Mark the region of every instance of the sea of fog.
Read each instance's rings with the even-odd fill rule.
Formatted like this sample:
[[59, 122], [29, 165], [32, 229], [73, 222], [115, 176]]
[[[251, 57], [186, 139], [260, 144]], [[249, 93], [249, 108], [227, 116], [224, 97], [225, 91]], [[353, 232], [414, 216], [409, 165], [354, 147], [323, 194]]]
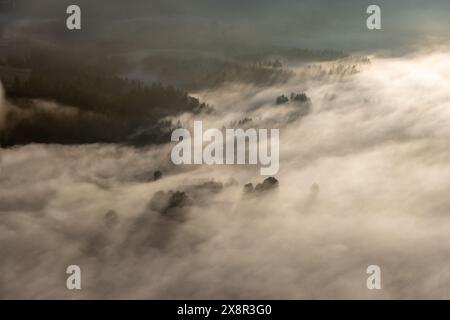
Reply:
[[[450, 122], [450, 51], [441, 50], [416, 53], [400, 57], [370, 56], [370, 62], [358, 56], [338, 61], [290, 66], [296, 75], [286, 84], [269, 87], [235, 84], [193, 94], [215, 107], [209, 114], [184, 114], [170, 119], [188, 129], [195, 120], [202, 120], [206, 128], [237, 126], [280, 129], [280, 171], [276, 176], [280, 187], [264, 192], [247, 194], [242, 191], [245, 184], [263, 182], [258, 166], [241, 165], [219, 166], [174, 166], [170, 161], [171, 144], [138, 148], [109, 144], [70, 146], [33, 144], [0, 150], [0, 298], [363, 298], [450, 298]], [[82, 274], [82, 291], [66, 290], [66, 266], [79, 264]], [[305, 92], [311, 100], [308, 112], [292, 101], [282, 105], [274, 103], [278, 95]], [[367, 290], [366, 267], [377, 264], [382, 270], [382, 290]], [[15, 107], [0, 94], [0, 127], [6, 122], [8, 110]], [[154, 181], [153, 172], [162, 171], [162, 178]]]

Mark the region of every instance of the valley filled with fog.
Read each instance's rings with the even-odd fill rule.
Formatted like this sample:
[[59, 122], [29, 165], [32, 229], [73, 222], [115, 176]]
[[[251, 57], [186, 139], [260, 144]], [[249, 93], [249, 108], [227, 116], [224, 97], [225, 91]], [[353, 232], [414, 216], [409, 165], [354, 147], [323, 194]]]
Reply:
[[[54, 143], [31, 143], [11, 145], [0, 150], [0, 298], [253, 298], [450, 298], [450, 276], [446, 271], [449, 264], [450, 234], [450, 150], [450, 51], [444, 47], [394, 56], [375, 54], [367, 56], [350, 55], [329, 61], [285, 62], [291, 76], [279, 82], [259, 84], [250, 82], [224, 81], [211, 88], [200, 88], [188, 94], [209, 106], [200, 110], [161, 115], [161, 120], [171, 128], [178, 126], [190, 128], [195, 120], [202, 120], [205, 128], [280, 128], [280, 170], [276, 177], [279, 186], [256, 192], [244, 192], [244, 184], [261, 184], [265, 178], [254, 165], [174, 166], [169, 158], [173, 144], [166, 141], [140, 146], [115, 142], [74, 144]], [[8, 121], [45, 113], [79, 118], [82, 112], [73, 107], [43, 100], [34, 100], [34, 108], [17, 106], [15, 101], [6, 97], [2, 90], [0, 97], [0, 129], [8, 127]], [[82, 271], [82, 291], [72, 292], [65, 288], [66, 266], [79, 265]], [[366, 267], [375, 264], [383, 270], [383, 290], [368, 291], [366, 287]], [[291, 93], [307, 95], [307, 102], [290, 99]], [[288, 98], [281, 103], [276, 101], [282, 94]]]

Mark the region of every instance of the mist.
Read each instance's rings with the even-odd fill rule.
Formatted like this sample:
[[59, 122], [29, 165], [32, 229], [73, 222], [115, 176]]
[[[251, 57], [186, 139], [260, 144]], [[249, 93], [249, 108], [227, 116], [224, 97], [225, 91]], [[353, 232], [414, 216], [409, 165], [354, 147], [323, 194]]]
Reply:
[[[450, 228], [449, 220], [450, 158], [448, 143], [450, 136], [450, 50], [439, 48], [397, 57], [372, 55], [369, 62], [356, 56], [332, 62], [290, 65], [295, 74], [287, 83], [266, 87], [235, 83], [191, 94], [214, 106], [214, 112], [198, 115], [187, 113], [166, 118], [188, 129], [197, 118], [207, 127], [219, 128], [232, 126], [271, 127], [280, 129], [280, 167], [278, 188], [248, 195], [243, 192], [244, 184], [263, 182], [257, 166], [174, 166], [170, 160], [171, 144], [138, 148], [116, 144], [95, 144], [64, 146], [56, 144], [32, 144], [0, 150], [0, 298], [172, 298], [270, 299], [327, 298], [449, 298], [450, 278], [447, 272]], [[82, 272], [82, 290], [73, 293], [65, 288], [66, 267], [71, 264], [80, 265]], [[366, 268], [374, 263], [383, 269], [383, 290], [366, 290]], [[279, 106], [275, 102], [277, 95], [304, 92], [311, 98], [307, 108], [292, 101]], [[4, 120], [5, 100], [0, 94], [0, 126]], [[156, 179], [155, 171], [162, 171], [162, 179]]]

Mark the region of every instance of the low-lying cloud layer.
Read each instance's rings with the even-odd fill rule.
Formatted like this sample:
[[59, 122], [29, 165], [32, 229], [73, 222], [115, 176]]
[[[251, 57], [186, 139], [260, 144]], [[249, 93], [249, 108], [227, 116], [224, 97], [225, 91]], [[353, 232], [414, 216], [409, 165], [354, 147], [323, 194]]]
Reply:
[[[447, 268], [449, 264], [450, 156], [448, 145], [450, 137], [450, 55], [448, 50], [399, 58], [371, 57], [371, 64], [354, 60], [295, 67], [296, 77], [283, 86], [267, 88], [234, 84], [198, 94], [202, 100], [214, 105], [215, 113], [195, 117], [203, 121], [205, 127], [240, 126], [281, 128], [279, 187], [265, 192], [248, 194], [243, 192], [244, 183], [262, 183], [257, 166], [211, 166], [177, 167], [170, 164], [170, 145], [137, 149], [112, 144], [75, 146], [31, 145], [0, 150], [0, 297], [5, 298], [449, 298], [450, 278]], [[82, 291], [75, 292], [65, 289], [65, 268], [71, 264], [80, 265], [82, 272]], [[312, 100], [307, 113], [295, 102], [276, 106], [275, 99], [278, 95], [305, 91]], [[369, 291], [366, 287], [366, 267], [372, 264], [380, 265], [382, 272], [382, 291]], [[194, 119], [192, 115], [186, 114], [173, 120], [189, 127]]]

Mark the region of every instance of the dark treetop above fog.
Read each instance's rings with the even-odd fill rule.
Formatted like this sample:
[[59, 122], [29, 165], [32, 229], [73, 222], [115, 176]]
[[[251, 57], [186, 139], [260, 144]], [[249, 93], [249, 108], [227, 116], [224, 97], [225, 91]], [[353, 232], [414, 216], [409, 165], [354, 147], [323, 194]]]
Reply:
[[[7, 98], [14, 107], [9, 109], [6, 119], [6, 126], [0, 129], [0, 144], [4, 146], [34, 142], [51, 143], [68, 143], [119, 142], [137, 144], [157, 143], [168, 140], [171, 125], [160, 120], [167, 116], [187, 112], [199, 112], [213, 109], [190, 96], [186, 92], [219, 86], [228, 82], [243, 82], [265, 87], [288, 80], [291, 74], [285, 63], [291, 61], [297, 62], [334, 60], [345, 56], [340, 50], [347, 51], [381, 49], [401, 50], [427, 40], [429, 36], [446, 38], [450, 30], [446, 13], [450, 7], [450, 2], [441, 0], [425, 2], [417, 0], [377, 1], [382, 8], [383, 30], [376, 32], [367, 30], [365, 23], [368, 1], [348, 0], [339, 1], [323, 0], [240, 1], [182, 0], [138, 0], [125, 2], [117, 0], [77, 1], [82, 10], [82, 31], [72, 32], [65, 28], [66, 7], [73, 2], [65, 0], [16, 0], [14, 8], [0, 7], [0, 76], [6, 87]], [[42, 100], [54, 102], [53, 109], [42, 105]]]

